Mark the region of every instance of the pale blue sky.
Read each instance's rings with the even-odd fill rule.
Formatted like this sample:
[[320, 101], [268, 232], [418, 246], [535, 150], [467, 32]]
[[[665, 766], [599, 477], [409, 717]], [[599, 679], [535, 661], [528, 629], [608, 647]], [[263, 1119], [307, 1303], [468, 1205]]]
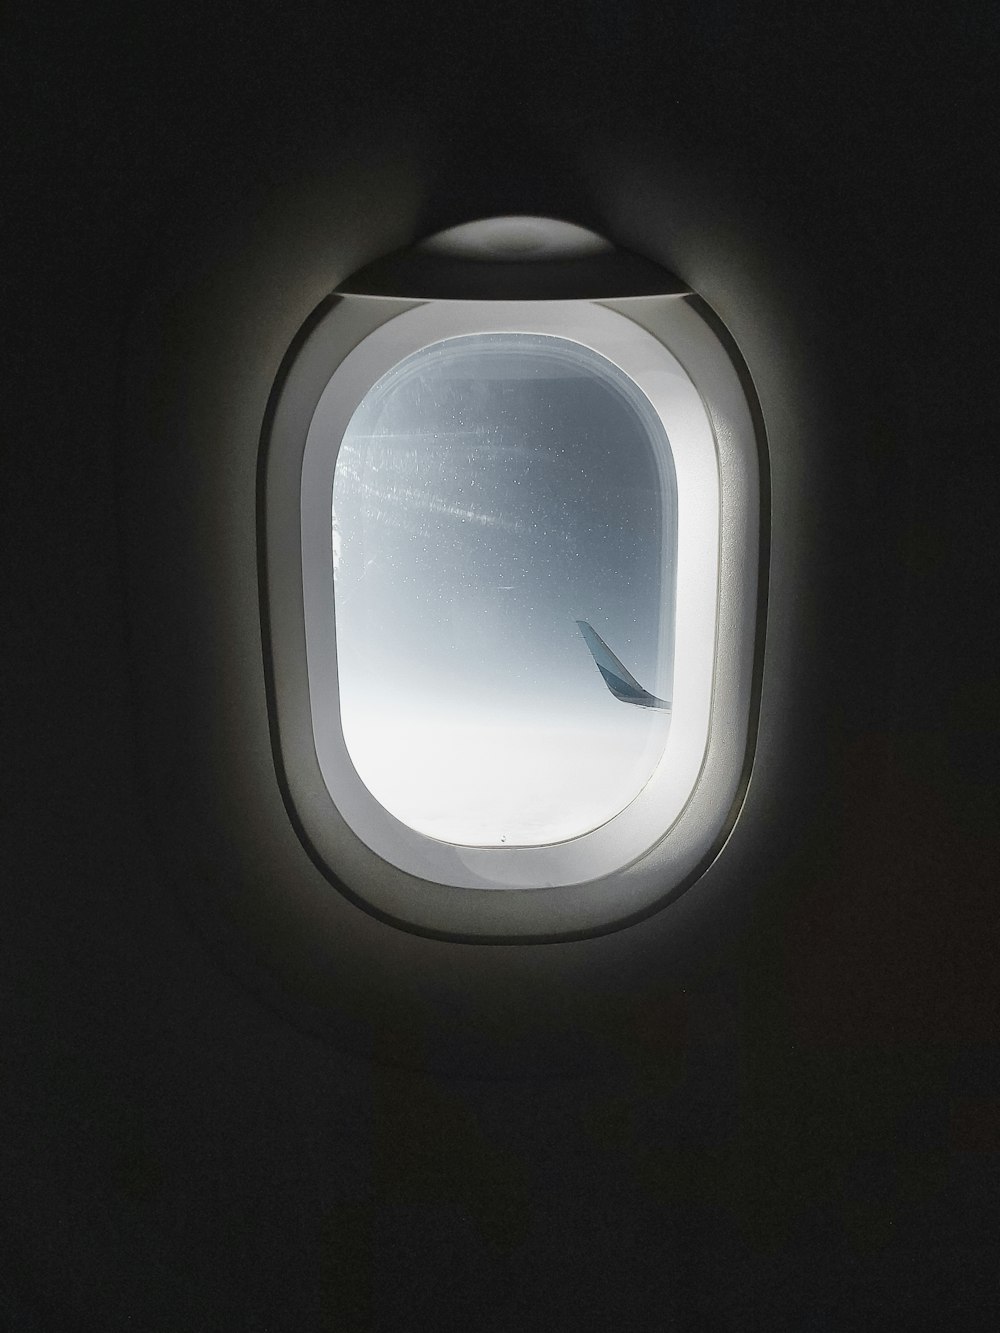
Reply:
[[613, 699], [604, 685], [574, 621], [588, 619], [648, 691], [671, 698], [675, 487], [669, 449], [652, 445], [663, 429], [637, 388], [605, 359], [568, 341], [535, 334], [459, 337], [423, 350], [392, 370], [366, 398], [351, 423], [338, 456], [334, 488], [335, 601], [342, 712], [350, 750], [365, 746], [365, 718], [396, 719], [403, 727], [429, 720], [460, 727], [560, 728], [583, 748], [605, 736], [629, 771], [647, 750], [654, 716]]

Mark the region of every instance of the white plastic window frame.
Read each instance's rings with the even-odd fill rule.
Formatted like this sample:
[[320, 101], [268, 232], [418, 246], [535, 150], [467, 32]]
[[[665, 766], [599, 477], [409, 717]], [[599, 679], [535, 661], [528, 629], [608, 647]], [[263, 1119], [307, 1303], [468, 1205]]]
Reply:
[[[738, 374], [718, 338], [683, 297], [643, 297], [617, 301], [403, 301], [348, 296], [319, 318], [291, 356], [271, 407], [263, 488], [265, 631], [269, 653], [276, 756], [290, 814], [313, 858], [336, 885], [372, 913], [419, 932], [468, 939], [551, 939], [601, 932], [651, 911], [703, 869], [733, 822], [745, 779], [752, 699], [760, 522], [758, 448], [754, 425]], [[331, 503], [337, 448], [358, 405], [381, 376], [413, 352], [449, 337], [499, 332], [548, 334], [578, 342], [611, 361], [639, 387], [663, 421], [677, 476], [676, 646], [672, 725], [663, 756], [647, 785], [626, 808], [600, 827], [566, 841], [541, 847], [466, 847], [431, 839], [397, 820], [373, 797], [352, 766], [340, 725], [332, 562]]]

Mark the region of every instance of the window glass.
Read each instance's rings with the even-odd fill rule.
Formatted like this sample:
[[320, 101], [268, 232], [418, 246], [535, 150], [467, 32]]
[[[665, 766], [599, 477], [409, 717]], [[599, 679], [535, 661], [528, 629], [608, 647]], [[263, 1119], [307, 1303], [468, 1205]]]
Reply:
[[367, 393], [351, 420], [337, 455], [333, 492], [334, 601], [341, 724], [350, 759], [372, 795], [397, 819], [432, 838], [472, 846], [539, 846], [587, 833], [616, 815], [638, 795], [663, 755], [671, 719], [677, 492], [670, 450], [660, 419], [638, 387], [608, 359], [581, 345], [547, 334], [465, 335], [429, 345], [398, 364]]

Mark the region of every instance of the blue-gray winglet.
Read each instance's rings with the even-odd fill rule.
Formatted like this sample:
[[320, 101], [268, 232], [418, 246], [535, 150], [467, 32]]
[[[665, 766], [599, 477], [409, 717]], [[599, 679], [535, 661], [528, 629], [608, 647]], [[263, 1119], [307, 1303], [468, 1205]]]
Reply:
[[588, 622], [576, 620], [578, 627], [611, 694], [620, 701], [648, 708], [671, 711], [671, 703], [653, 696], [640, 685]]

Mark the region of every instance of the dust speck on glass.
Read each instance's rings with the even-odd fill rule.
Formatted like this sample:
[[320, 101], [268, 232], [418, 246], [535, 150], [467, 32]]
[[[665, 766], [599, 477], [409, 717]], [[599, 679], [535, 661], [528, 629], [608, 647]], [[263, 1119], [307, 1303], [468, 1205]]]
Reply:
[[671, 714], [665, 708], [635, 707], [613, 693], [577, 621], [586, 621], [649, 695], [670, 701], [673, 671], [677, 488], [669, 445], [660, 419], [638, 387], [611, 361], [578, 343], [547, 335], [510, 333], [455, 337], [429, 345], [399, 363], [373, 386], [356, 410], [339, 448], [333, 486], [334, 605], [342, 728], [350, 759], [370, 792], [394, 817], [431, 838], [473, 846], [537, 846], [576, 837], [606, 822], [636, 798], [664, 754]]

